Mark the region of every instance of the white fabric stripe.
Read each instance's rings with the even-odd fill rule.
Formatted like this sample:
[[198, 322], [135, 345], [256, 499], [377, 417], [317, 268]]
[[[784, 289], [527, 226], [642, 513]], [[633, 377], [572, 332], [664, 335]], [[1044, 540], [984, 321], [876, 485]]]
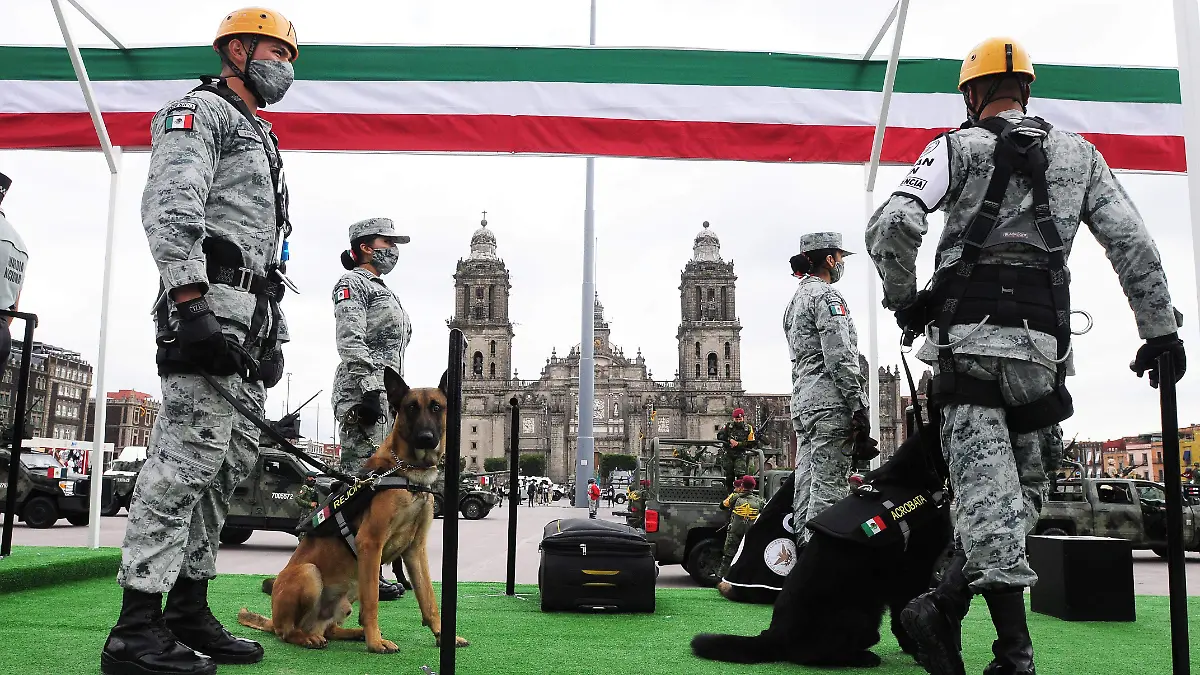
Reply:
[[[366, 114], [474, 114], [585, 117], [616, 119], [850, 126], [874, 126], [881, 98], [878, 92], [722, 86], [513, 82], [397, 82], [297, 81], [284, 101], [270, 111]], [[1182, 105], [1069, 101], [1035, 98], [1029, 109], [1066, 131], [1136, 135], [1183, 135]], [[0, 113], [86, 112], [79, 86], [74, 82], [28, 81], [0, 81]], [[92, 83], [102, 110], [117, 112], [150, 112], [191, 90], [196, 81], [125, 81]], [[898, 94], [893, 95], [889, 126], [919, 128], [956, 127], [966, 116], [959, 94]]]

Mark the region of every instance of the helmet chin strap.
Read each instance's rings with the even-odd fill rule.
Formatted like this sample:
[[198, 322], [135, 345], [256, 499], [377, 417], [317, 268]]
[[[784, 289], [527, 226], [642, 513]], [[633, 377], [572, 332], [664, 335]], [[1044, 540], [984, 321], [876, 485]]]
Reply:
[[[224, 50], [221, 54], [222, 59], [229, 67], [236, 77], [240, 79], [249, 93], [255, 97], [256, 101], [257, 107], [262, 107], [265, 103], [256, 86], [248, 75], [249, 68], [260, 39], [258, 35], [254, 35], [249, 46], [244, 70], [238, 67], [227, 54]], [[240, 37], [234, 39], [241, 41]]]

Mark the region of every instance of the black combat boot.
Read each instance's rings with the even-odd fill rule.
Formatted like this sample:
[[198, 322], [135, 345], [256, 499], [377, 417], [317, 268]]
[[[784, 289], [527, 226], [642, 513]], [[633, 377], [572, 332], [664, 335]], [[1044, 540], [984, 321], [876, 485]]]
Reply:
[[411, 590], [414, 588], [405, 575], [403, 568], [401, 559], [397, 558], [392, 564], [392, 570], [397, 580], [397, 584], [401, 586], [405, 589]]
[[387, 601], [396, 600], [404, 596], [405, 588], [399, 584], [395, 584], [386, 580], [383, 576], [381, 568], [379, 580], [379, 601]]
[[965, 668], [961, 654], [961, 623], [969, 608], [972, 594], [963, 570], [966, 560], [965, 552], [957, 548], [937, 588], [913, 599], [901, 613], [901, 623], [908, 635], [916, 642], [918, 648], [917, 661], [932, 675], [965, 675]]
[[1036, 675], [1033, 659], [1033, 647], [1027, 627], [1023, 589], [1017, 588], [1008, 590], [987, 592], [983, 594], [988, 606], [998, 636], [992, 647], [994, 658], [984, 671], [984, 675]]
[[167, 626], [182, 644], [209, 657], [217, 664], [250, 664], [262, 661], [264, 652], [261, 644], [248, 639], [232, 636], [212, 613], [207, 602], [208, 580], [191, 580], [180, 576], [167, 596], [164, 616]]
[[214, 675], [217, 665], [209, 658], [199, 655], [179, 642], [165, 624], [162, 609], [162, 595], [124, 589], [121, 611], [117, 623], [112, 629], [102, 651], [101, 672], [107, 675]]

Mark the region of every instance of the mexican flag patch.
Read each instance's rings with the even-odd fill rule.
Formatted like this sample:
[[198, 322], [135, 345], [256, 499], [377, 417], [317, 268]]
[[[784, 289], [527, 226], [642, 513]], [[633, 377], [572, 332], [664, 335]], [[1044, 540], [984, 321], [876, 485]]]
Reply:
[[47, 469], [47, 474], [49, 478], [59, 478], [65, 476], [65, 470], [60, 467], [51, 467]]
[[863, 523], [861, 527], [867, 535], [869, 537], [876, 535], [886, 529], [885, 523], [880, 516], [876, 516], [873, 518]]
[[165, 131], [184, 130], [193, 130], [193, 125], [194, 115], [190, 114], [177, 114], [175, 115], [170, 115], [165, 118]]
[[313, 516], [312, 521], [314, 527], [318, 526], [328, 518], [330, 514], [330, 508], [327, 506]]
[[347, 287], [342, 287], [344, 288], [337, 289], [335, 293], [335, 301], [339, 301], [349, 299], [351, 296], [350, 289]]
[[831, 316], [848, 316], [848, 312], [843, 303], [835, 301], [828, 304], [828, 308]]

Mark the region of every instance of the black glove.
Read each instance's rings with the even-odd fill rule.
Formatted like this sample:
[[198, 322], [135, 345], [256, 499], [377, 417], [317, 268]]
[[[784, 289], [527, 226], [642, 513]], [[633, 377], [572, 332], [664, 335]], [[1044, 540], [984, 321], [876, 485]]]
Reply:
[[1170, 353], [1172, 358], [1176, 383], [1182, 378], [1186, 370], [1186, 356], [1183, 343], [1176, 332], [1168, 335], [1147, 339], [1144, 345], [1140, 347], [1134, 359], [1130, 364], [1130, 368], [1140, 379], [1145, 371], [1149, 370], [1149, 381], [1152, 388], [1157, 388], [1159, 384], [1158, 358], [1161, 354]]
[[176, 334], [180, 354], [191, 363], [206, 370], [212, 375], [230, 375], [239, 371], [238, 365], [215, 316], [208, 305], [205, 296], [176, 304], [179, 320], [179, 327]]
[[852, 414], [851, 425], [852, 456], [856, 462], [868, 461], [879, 455], [878, 442], [870, 437], [871, 427], [867, 409], [861, 409]]
[[929, 316], [929, 304], [932, 294], [931, 290], [921, 290], [917, 294], [913, 303], [894, 312], [898, 325], [905, 335], [906, 345], [911, 345], [913, 340], [931, 320]]
[[258, 368], [258, 372], [259, 376], [263, 382], [265, 388], [271, 388], [278, 384], [284, 374], [285, 364], [283, 354], [281, 349], [277, 347], [266, 354], [265, 354], [259, 363]]
[[373, 391], [365, 393], [362, 401], [358, 404], [359, 414], [359, 424], [363, 426], [371, 426], [380, 422], [386, 419], [383, 406], [383, 391]]

